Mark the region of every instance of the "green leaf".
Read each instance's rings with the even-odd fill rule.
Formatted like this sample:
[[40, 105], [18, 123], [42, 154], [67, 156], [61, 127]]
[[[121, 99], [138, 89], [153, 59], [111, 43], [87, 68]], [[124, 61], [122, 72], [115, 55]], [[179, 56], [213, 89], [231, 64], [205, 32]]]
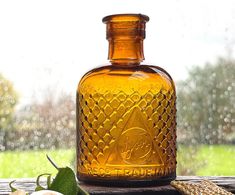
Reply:
[[[89, 195], [89, 193], [85, 191], [79, 186], [77, 182], [76, 177], [72, 169], [68, 167], [62, 168], [58, 168], [58, 166], [50, 159], [48, 155], [47, 156], [48, 159], [54, 167], [58, 170], [58, 172], [55, 178], [51, 184], [51, 174], [47, 173], [42, 174], [37, 177], [36, 182], [36, 186], [35, 191], [46, 190], [46, 189], [56, 191], [61, 193], [64, 195]], [[40, 178], [43, 176], [47, 176], [47, 188], [43, 187], [40, 183]], [[10, 187], [12, 192], [14, 192], [18, 190], [11, 185], [16, 181], [14, 180], [9, 183], [9, 187]], [[28, 192], [27, 195], [29, 195]]]
[[50, 185], [51, 174], [47, 173], [43, 173], [45, 174], [42, 174], [37, 177], [36, 184], [37, 185], [35, 189], [35, 191], [45, 190], [46, 188], [45, 189], [42, 185], [41, 187], [40, 181], [40, 178], [43, 176], [47, 175], [48, 176], [47, 179], [47, 189]]
[[59, 170], [59, 168], [55, 163], [49, 156], [50, 155], [46, 155], [47, 158], [52, 165], [58, 170]]
[[36, 186], [35, 191], [35, 192], [38, 191], [44, 190], [46, 189], [40, 186]]
[[18, 190], [11, 185], [17, 180], [14, 180], [10, 182], [9, 185], [9, 186], [11, 190], [11, 192], [14, 192]]
[[51, 184], [51, 176], [50, 174], [47, 178], [47, 188], [49, 188]]
[[54, 167], [58, 170], [58, 172], [55, 178], [49, 186], [48, 184], [48, 190], [53, 190], [61, 193], [65, 195], [90, 195], [80, 187], [77, 182], [76, 177], [72, 169], [68, 167], [63, 168], [59, 168], [50, 158], [47, 154], [48, 161], [49, 160]]
[[63, 168], [59, 168], [59, 171], [55, 178], [48, 189], [51, 190], [53, 190], [61, 193], [65, 195], [77, 195], [78, 191], [78, 188], [75, 175], [71, 168], [67, 167]]
[[[17, 180], [14, 180], [9, 183], [10, 190], [11, 188], [11, 192], [16, 192], [21, 191], [23, 190], [18, 190], [11, 185]], [[24, 191], [22, 191], [26, 193], [26, 195], [28, 195], [30, 194], [26, 192]]]

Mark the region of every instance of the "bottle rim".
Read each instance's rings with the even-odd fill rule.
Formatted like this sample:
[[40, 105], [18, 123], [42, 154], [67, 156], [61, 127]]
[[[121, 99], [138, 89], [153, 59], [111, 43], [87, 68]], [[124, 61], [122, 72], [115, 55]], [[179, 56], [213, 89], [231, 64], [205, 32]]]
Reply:
[[102, 22], [106, 24], [106, 23], [113, 22], [136, 22], [138, 21], [147, 22], [149, 21], [149, 17], [147, 15], [141, 14], [127, 13], [125, 14], [116, 14], [105, 16], [102, 20]]

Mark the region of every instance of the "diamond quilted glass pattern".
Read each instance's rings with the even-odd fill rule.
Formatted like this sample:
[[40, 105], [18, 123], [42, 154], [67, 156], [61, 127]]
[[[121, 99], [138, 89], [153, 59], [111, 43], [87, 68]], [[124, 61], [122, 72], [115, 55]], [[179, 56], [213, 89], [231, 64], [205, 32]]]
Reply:
[[[175, 171], [176, 163], [176, 131], [175, 133], [176, 121], [175, 115], [176, 113], [175, 102], [176, 98], [173, 90], [168, 91], [164, 89], [155, 94], [155, 92], [150, 90], [143, 95], [137, 92], [131, 94], [127, 94], [122, 91], [114, 94], [109, 92], [104, 94], [97, 93], [89, 94], [79, 94], [78, 99], [78, 112], [79, 116], [78, 127], [79, 131], [78, 148], [79, 155], [78, 162], [78, 169], [82, 172], [89, 172], [90, 167], [98, 166], [102, 170], [110, 166], [116, 167], [121, 166], [132, 167], [137, 167], [143, 164], [146, 166], [155, 167], [155, 175], [163, 176]], [[127, 143], [133, 144], [129, 139], [134, 136], [139, 137], [133, 145], [133, 148], [128, 148]], [[136, 118], [138, 118], [139, 123], [135, 123]], [[143, 152], [138, 152], [139, 149]]]

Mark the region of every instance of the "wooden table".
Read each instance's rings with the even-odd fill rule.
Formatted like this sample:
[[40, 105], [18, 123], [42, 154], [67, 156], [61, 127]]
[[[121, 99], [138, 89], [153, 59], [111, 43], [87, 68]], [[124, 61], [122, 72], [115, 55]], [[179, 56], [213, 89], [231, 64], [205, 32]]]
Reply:
[[[124, 187], [126, 188], [114, 187], [105, 187], [82, 184], [80, 185], [92, 195], [142, 195], [140, 194], [147, 195], [175, 195], [179, 194], [174, 188], [169, 185], [163, 186], [142, 187], [136, 188], [132, 188]], [[233, 177], [211, 177], [183, 176], [179, 176], [178, 175], [177, 180], [186, 181], [198, 182], [202, 180], [203, 179], [209, 179], [214, 182], [218, 185], [233, 193], [235, 193], [235, 176]], [[17, 182], [13, 185], [21, 189], [23, 189], [29, 192], [32, 192], [35, 187], [35, 179], [16, 179]], [[0, 179], [0, 193], [1, 195], [5, 195], [9, 194], [10, 191], [8, 183], [13, 180], [15, 179]]]

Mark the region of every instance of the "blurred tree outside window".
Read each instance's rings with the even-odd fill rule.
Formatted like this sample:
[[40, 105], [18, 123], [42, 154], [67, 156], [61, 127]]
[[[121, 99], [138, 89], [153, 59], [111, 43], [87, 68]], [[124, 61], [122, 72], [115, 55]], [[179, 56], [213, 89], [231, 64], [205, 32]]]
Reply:
[[8, 80], [1, 74], [0, 75], [0, 151], [3, 150], [5, 150], [7, 139], [8, 131], [10, 131], [13, 127], [13, 116], [15, 109], [15, 105], [16, 105], [18, 100], [18, 96], [14, 88], [12, 83]]

